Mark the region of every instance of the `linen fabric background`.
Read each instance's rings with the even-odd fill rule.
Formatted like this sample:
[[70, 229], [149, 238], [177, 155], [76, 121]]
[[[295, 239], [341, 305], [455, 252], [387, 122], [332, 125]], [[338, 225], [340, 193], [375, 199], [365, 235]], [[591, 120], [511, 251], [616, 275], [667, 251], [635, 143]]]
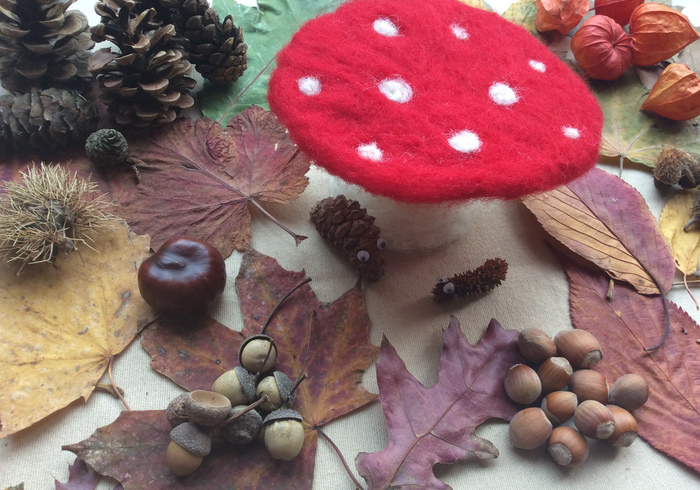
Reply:
[[[447, 327], [450, 315], [456, 315], [471, 344], [478, 342], [491, 318], [496, 318], [506, 329], [540, 328], [552, 335], [563, 329], [571, 329], [567, 281], [562, 266], [544, 244], [545, 234], [531, 213], [519, 201], [482, 203], [471, 231], [465, 237], [431, 252], [404, 252], [386, 251], [386, 274], [378, 283], [364, 284], [364, 297], [371, 324], [370, 341], [377, 346], [386, 334], [413, 375], [427, 386], [435, 382], [442, 344], [442, 330]], [[563, 469], [550, 460], [544, 449], [523, 452], [509, 447], [507, 422], [491, 420], [478, 428], [476, 434], [493, 442], [500, 452], [499, 458], [489, 461], [472, 460], [435, 468], [437, 476], [456, 489], [516, 489], [520, 490], [613, 488], [619, 490], [700, 488], [700, 475], [639, 440], [630, 447], [618, 449], [601, 442], [592, 444], [589, 459], [579, 468]], [[119, 401], [103, 393], [94, 393], [86, 403], [80, 400], [24, 430], [0, 441], [0, 489], [24, 482], [27, 490], [54, 489], [54, 477], [65, 483], [74, 455], [60, 448], [89, 437], [96, 429], [114, 422], [123, 407]], [[288, 270], [304, 270], [312, 278], [311, 287], [322, 301], [333, 301], [356, 283], [356, 275], [343, 258], [317, 234], [308, 216], [316, 201], [328, 196], [325, 173], [312, 168], [309, 187], [299, 199], [287, 205], [270, 205], [265, 208], [296, 232], [310, 237], [297, 248], [290, 237], [253, 208], [252, 247], [275, 258]], [[162, 409], [183, 390], [149, 368], [150, 359], [137, 339], [117, 359], [113, 371], [117, 384], [125, 390], [127, 401], [134, 410]], [[506, 282], [488, 295], [475, 301], [438, 305], [432, 301], [430, 291], [437, 276], [454, 274], [477, 266], [497, 255], [510, 263]], [[353, 458], [360, 452], [377, 452], [386, 446], [388, 435], [381, 406], [378, 402], [327, 425], [324, 430], [335, 441], [354, 470]], [[319, 440], [313, 490], [342, 490], [354, 487], [328, 443]], [[223, 300], [209, 313], [231, 328], [240, 330], [242, 323], [238, 300], [233, 283], [239, 268], [241, 255], [236, 252], [226, 260], [229, 282]], [[649, 169], [625, 168], [623, 178], [642, 193], [657, 219], [666, 200], [656, 192]], [[682, 287], [673, 289], [668, 296], [699, 322], [700, 315]], [[80, 0], [73, 6], [85, 12], [93, 25], [98, 21], [92, 9], [93, 0]], [[373, 365], [365, 374], [364, 383], [371, 392], [378, 392]], [[496, 11], [503, 12], [511, 0], [490, 0]], [[115, 482], [104, 478], [97, 487], [102, 490], [114, 488]], [[617, 167], [601, 166], [606, 170], [617, 175]]]

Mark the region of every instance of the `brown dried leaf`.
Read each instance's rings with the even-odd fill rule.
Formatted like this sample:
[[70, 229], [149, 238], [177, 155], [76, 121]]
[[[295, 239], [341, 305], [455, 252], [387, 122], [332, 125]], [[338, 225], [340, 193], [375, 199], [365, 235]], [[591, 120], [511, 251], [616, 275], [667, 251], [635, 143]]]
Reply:
[[250, 240], [250, 213], [247, 205], [261, 202], [286, 203], [298, 197], [309, 182], [304, 175], [309, 170], [309, 163], [290, 140], [286, 130], [272, 113], [254, 106], [231, 119], [223, 132], [219, 124], [209, 119], [180, 119], [157, 133], [150, 133], [130, 142], [129, 154], [135, 159], [139, 180], [137, 191], [117, 213], [123, 216], [137, 232], [151, 234], [151, 248], [156, 249], [174, 235], [185, 235], [211, 242], [226, 258], [235, 249], [241, 251]]

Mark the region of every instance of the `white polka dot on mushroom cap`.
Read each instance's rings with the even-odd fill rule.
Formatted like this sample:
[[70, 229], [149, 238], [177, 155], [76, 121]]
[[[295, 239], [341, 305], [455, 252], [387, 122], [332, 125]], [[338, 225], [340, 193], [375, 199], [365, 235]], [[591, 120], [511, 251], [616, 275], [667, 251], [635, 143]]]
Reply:
[[469, 35], [465, 28], [462, 27], [457, 24], [452, 24], [450, 27], [455, 37], [461, 40], [465, 40], [469, 38]]
[[494, 83], [489, 89], [489, 96], [496, 104], [504, 106], [510, 106], [517, 102], [519, 99], [516, 93], [509, 85], [502, 83]]
[[546, 65], [543, 63], [539, 61], [535, 60], [529, 60], [529, 65], [532, 69], [541, 73], [544, 73], [546, 70]]
[[573, 127], [567, 126], [562, 126], [562, 131], [565, 137], [572, 139], [577, 139], [581, 136], [579, 130]]
[[392, 79], [385, 79], [380, 82], [378, 86], [379, 89], [382, 94], [392, 101], [400, 103], [405, 103], [411, 100], [413, 93], [411, 86], [401, 78], [394, 78]]
[[315, 77], [309, 76], [298, 78], [298, 87], [300, 91], [305, 95], [310, 96], [318, 95], [321, 91], [321, 83], [319, 79]]
[[477, 135], [473, 132], [468, 130], [464, 130], [457, 133], [448, 139], [448, 142], [452, 148], [462, 153], [472, 153], [478, 151], [481, 146], [481, 141]]
[[380, 18], [375, 20], [373, 24], [373, 29], [381, 35], [388, 37], [394, 37], [398, 36], [399, 32], [397, 27], [390, 19], [386, 18]]
[[369, 160], [377, 162], [383, 160], [383, 154], [382, 150], [378, 147], [376, 142], [372, 142], [368, 144], [362, 144], [357, 147], [357, 152], [360, 157]]

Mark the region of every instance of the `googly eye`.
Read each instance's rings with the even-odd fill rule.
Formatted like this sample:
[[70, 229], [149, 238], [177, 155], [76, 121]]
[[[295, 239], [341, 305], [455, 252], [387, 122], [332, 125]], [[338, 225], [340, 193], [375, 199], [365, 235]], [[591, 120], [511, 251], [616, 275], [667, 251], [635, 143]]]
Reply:
[[448, 282], [447, 281], [447, 279], [445, 277], [441, 276], [440, 276], [436, 278], [436, 283], [440, 284]]
[[379, 250], [383, 250], [386, 249], [387, 245], [387, 241], [382, 238], [379, 238], [377, 241], [377, 247]]
[[451, 282], [447, 282], [443, 287], [443, 291], [444, 293], [449, 295], [454, 293], [455, 291], [455, 285]]
[[370, 255], [367, 251], [363, 250], [360, 250], [357, 254], [357, 259], [361, 262], [365, 263], [369, 261], [370, 257]]

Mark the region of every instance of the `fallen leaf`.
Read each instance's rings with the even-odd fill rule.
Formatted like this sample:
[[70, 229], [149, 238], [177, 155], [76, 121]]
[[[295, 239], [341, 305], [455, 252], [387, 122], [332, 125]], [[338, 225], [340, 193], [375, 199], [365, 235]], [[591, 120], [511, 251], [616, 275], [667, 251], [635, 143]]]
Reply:
[[[305, 285], [295, 291], [277, 310], [265, 332], [275, 339], [278, 349], [277, 369], [294, 379], [304, 367], [309, 376], [298, 388], [295, 408], [302, 416], [305, 429], [305, 443], [301, 454], [290, 463], [271, 460], [260, 443], [241, 450], [222, 444], [205, 459], [206, 466], [184, 479], [191, 488], [228, 488], [233, 481], [236, 488], [254, 488], [263, 482], [266, 488], [311, 488], [318, 439], [315, 429], [376, 399], [377, 395], [367, 392], [361, 384], [363, 372], [379, 352], [367, 339], [369, 325], [359, 284], [330, 304], [321, 304], [309, 286]], [[244, 322], [243, 334], [231, 330], [207, 316], [160, 319], [144, 331], [142, 343], [153, 359], [151, 367], [188, 390], [209, 389], [218, 376], [237, 365], [237, 351], [245, 336], [258, 333], [272, 311], [284, 295], [305, 279], [305, 273], [286, 271], [273, 259], [247, 248], [236, 283]], [[66, 448], [83, 458], [100, 473], [116, 478], [127, 488], [154, 489], [180, 488], [180, 478], [173, 475], [165, 468], [164, 458], [170, 428], [162, 412], [131, 412], [128, 420], [124, 414], [113, 424], [98, 430], [91, 438]], [[212, 471], [218, 476], [215, 484], [208, 477]], [[133, 443], [132, 436], [149, 443]]]
[[151, 248], [157, 249], [172, 236], [185, 235], [212, 243], [226, 258], [234, 249], [241, 250], [249, 242], [251, 218], [249, 203], [259, 207], [258, 202], [286, 203], [298, 197], [309, 183], [304, 174], [309, 170], [309, 163], [290, 140], [286, 130], [273, 114], [258, 107], [252, 107], [231, 119], [223, 132], [218, 122], [203, 118], [196, 120], [180, 119], [157, 133], [150, 133], [130, 142], [130, 153], [136, 161], [139, 183], [135, 194], [116, 212], [126, 219], [136, 232], [152, 235]]
[[536, 37], [539, 33], [535, 26], [535, 20], [537, 12], [536, 0], [519, 0], [511, 5], [502, 15], [507, 20], [523, 27]]
[[24, 490], [24, 483], [21, 483], [17, 485], [16, 486], [8, 487], [4, 490]]
[[700, 347], [695, 341], [700, 337], [700, 327], [682, 309], [668, 301], [672, 329], [662, 346], [652, 352], [645, 352], [644, 348], [657, 343], [665, 330], [665, 316], [661, 298], [641, 296], [625, 284], [616, 285], [613, 301], [606, 300], [608, 280], [603, 274], [566, 262], [565, 266], [570, 285], [571, 316], [574, 327], [588, 330], [596, 336], [604, 347], [602, 360], [596, 367], [611, 383], [624, 374], [635, 373], [642, 375], [649, 383], [649, 398], [644, 406], [634, 411], [639, 427], [639, 435], [654, 447], [700, 472]]
[[663, 209], [660, 218], [660, 227], [665, 237], [671, 244], [673, 254], [677, 268], [686, 275], [691, 274], [696, 271], [700, 252], [700, 230], [695, 226], [690, 227], [686, 233], [683, 228], [687, 221], [691, 218], [693, 202], [698, 193], [698, 189], [676, 193], [667, 203]]
[[522, 201], [534, 214], [547, 232], [574, 252], [602, 268], [613, 278], [631, 283], [641, 294], [659, 294], [659, 285], [666, 293], [672, 286], [675, 270], [671, 252], [654, 217], [649, 210], [643, 197], [632, 187], [619, 178], [602, 170], [595, 168], [566, 185], [550, 191], [526, 197]]
[[507, 398], [503, 384], [504, 375], [512, 365], [524, 361], [517, 346], [518, 331], [504, 330], [496, 320], [492, 320], [480, 342], [474, 346], [470, 344], [461, 330], [458, 320], [452, 316], [448, 327], [443, 333], [443, 348], [437, 381], [428, 389], [408, 372], [404, 363], [387, 339], [383, 339], [379, 361], [376, 367], [380, 398], [389, 430], [389, 442], [385, 449], [376, 453], [359, 453], [355, 461], [358, 472], [367, 480], [370, 489], [401, 488], [417, 488], [446, 489], [451, 488], [435, 477], [431, 468], [438, 463], [451, 463], [473, 456], [483, 460], [498, 457], [498, 451], [492, 443], [474, 435], [475, 428], [489, 418], [511, 419], [519, 409]]
[[657, 157], [664, 146], [672, 145], [690, 152], [700, 152], [700, 124], [696, 124], [698, 118], [682, 122], [669, 120], [660, 116], [639, 111], [649, 92], [633, 69], [629, 71], [615, 82], [591, 82], [593, 90], [604, 113], [604, 124], [600, 154], [605, 157], [625, 159], [653, 167]]
[[76, 458], [73, 464], [69, 465], [69, 477], [67, 483], [63, 483], [55, 479], [55, 490], [95, 490], [99, 479], [99, 475], [95, 471], [91, 470], [83, 460], [79, 458]]
[[61, 259], [55, 267], [47, 264], [29, 267], [18, 277], [13, 267], [0, 267], [0, 325], [0, 345], [5, 346], [0, 352], [0, 437], [5, 437], [32, 424], [81, 397], [87, 400], [107, 367], [110, 358], [121, 352], [136, 335], [138, 323], [153, 314], [138, 294], [136, 268], [148, 251], [148, 238], [131, 234], [123, 222], [115, 222], [114, 230], [98, 236], [94, 244], [95, 251], [84, 248]]

